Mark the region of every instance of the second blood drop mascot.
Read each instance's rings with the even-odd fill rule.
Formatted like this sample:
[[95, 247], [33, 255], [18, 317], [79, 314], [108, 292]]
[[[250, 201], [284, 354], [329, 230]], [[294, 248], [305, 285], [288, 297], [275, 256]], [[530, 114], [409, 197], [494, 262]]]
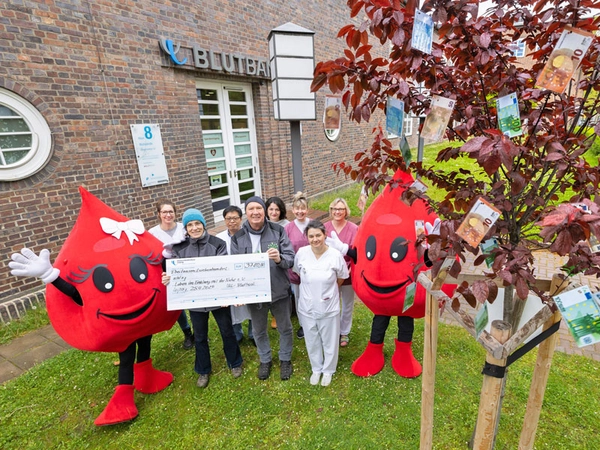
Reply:
[[[420, 263], [417, 273], [428, 269], [423, 260], [419, 260], [415, 243], [417, 239], [417, 230], [427, 223], [429, 230], [437, 218], [424, 200], [417, 199], [410, 206], [401, 199], [402, 192], [414, 181], [411, 175], [399, 170], [394, 176], [397, 187], [387, 186], [368, 209], [360, 225], [352, 247], [346, 253], [354, 260], [351, 266], [352, 284], [357, 296], [375, 315], [372, 323], [370, 339], [364, 352], [352, 365], [351, 370], [355, 375], [363, 377], [375, 375], [383, 369], [385, 362], [383, 350], [385, 334], [392, 316], [398, 317], [398, 337], [395, 341], [395, 349], [391, 363], [396, 373], [403, 377], [410, 378], [419, 376], [422, 371], [421, 365], [415, 358], [412, 351], [412, 340], [414, 328], [414, 319], [424, 317], [426, 292], [420, 284], [416, 283], [415, 270]], [[407, 292], [414, 289], [414, 303], [405, 310], [404, 306]], [[339, 248], [339, 244], [333, 243], [334, 247]]]

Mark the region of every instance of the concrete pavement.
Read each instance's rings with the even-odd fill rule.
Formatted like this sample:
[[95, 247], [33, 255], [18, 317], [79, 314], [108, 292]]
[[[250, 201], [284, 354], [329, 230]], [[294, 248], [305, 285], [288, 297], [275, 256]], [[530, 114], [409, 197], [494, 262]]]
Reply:
[[8, 344], [0, 346], [0, 384], [17, 377], [35, 365], [48, 359], [68, 349], [72, 348], [61, 338], [57, 334], [50, 324], [37, 330], [31, 332], [21, 337], [14, 339]]

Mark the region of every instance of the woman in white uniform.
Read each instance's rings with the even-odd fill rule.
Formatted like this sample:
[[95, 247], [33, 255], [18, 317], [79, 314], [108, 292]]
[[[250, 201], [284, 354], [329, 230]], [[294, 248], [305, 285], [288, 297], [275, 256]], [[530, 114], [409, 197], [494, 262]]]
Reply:
[[293, 270], [300, 275], [298, 306], [298, 317], [304, 330], [306, 346], [312, 369], [310, 384], [317, 385], [321, 379], [321, 386], [328, 386], [337, 367], [339, 350], [340, 312], [340, 306], [339, 287], [349, 275], [347, 266], [341, 253], [337, 250], [326, 245], [326, 231], [324, 225], [317, 221], [310, 221], [306, 227], [305, 232], [310, 246], [301, 247], [296, 254]]

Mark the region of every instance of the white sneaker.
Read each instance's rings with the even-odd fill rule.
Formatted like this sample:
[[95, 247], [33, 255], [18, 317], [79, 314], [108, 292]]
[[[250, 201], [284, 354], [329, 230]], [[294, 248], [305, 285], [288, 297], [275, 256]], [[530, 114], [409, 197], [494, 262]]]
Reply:
[[312, 373], [311, 377], [310, 378], [310, 384], [314, 386], [319, 384], [319, 382], [321, 375], [320, 373]]
[[332, 378], [332, 374], [323, 374], [322, 381], [321, 379], [321, 384], [322, 386], [326, 386], [330, 385]]

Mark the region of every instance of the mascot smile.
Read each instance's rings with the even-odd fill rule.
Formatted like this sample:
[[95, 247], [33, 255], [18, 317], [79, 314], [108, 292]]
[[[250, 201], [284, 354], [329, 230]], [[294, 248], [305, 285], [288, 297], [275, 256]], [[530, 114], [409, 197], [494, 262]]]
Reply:
[[[410, 174], [398, 170], [394, 176], [394, 188], [391, 183], [372, 203], [361, 222], [352, 247], [346, 251], [351, 260], [351, 272], [360, 276], [352, 276], [352, 286], [358, 297], [375, 315], [372, 323], [370, 340], [363, 354], [352, 364], [351, 369], [356, 376], [366, 377], [374, 375], [381, 371], [385, 364], [383, 349], [385, 334], [392, 316], [398, 316], [398, 334], [391, 363], [394, 370], [402, 377], [411, 378], [419, 376], [423, 369], [412, 353], [412, 340], [414, 329], [414, 319], [424, 317], [426, 292], [420, 284], [413, 285], [419, 273], [428, 269], [423, 258], [419, 258], [416, 243], [419, 233], [434, 229], [437, 217], [423, 199], [417, 199], [410, 206], [402, 200], [402, 193], [415, 181]], [[414, 299], [407, 309], [404, 304], [407, 290], [414, 288]], [[340, 247], [341, 241], [334, 239], [331, 245], [343, 251]], [[444, 285], [443, 289], [451, 294], [455, 286]]]
[[12, 255], [11, 267], [13, 275], [39, 277], [46, 285], [46, 304], [50, 320], [57, 333], [68, 343], [79, 350], [106, 352], [118, 352], [120, 357], [119, 382], [114, 394], [104, 410], [95, 421], [95, 425], [111, 425], [131, 420], [139, 414], [134, 402], [134, 389], [146, 394], [155, 393], [167, 387], [173, 380], [173, 374], [154, 369], [150, 355], [152, 334], [170, 329], [181, 311], [166, 311], [166, 293], [162, 284], [162, 243], [145, 230], [141, 220], [128, 220], [81, 187], [82, 207], [74, 227], [57, 256], [53, 267], [50, 263], [48, 250], [42, 250], [39, 255], [26, 248]]

